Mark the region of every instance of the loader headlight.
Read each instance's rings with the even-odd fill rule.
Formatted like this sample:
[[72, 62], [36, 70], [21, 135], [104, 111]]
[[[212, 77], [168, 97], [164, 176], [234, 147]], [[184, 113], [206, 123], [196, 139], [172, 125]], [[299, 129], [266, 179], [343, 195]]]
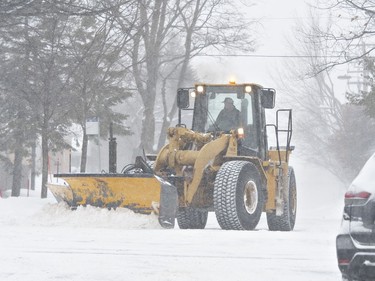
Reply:
[[196, 92], [194, 91], [193, 90], [190, 94], [191, 97], [194, 98], [196, 97]]
[[238, 128], [237, 130], [237, 134], [238, 138], [243, 139], [244, 137], [244, 129], [242, 128]]
[[198, 85], [196, 88], [198, 93], [203, 93], [204, 91], [204, 86], [202, 85]]
[[252, 91], [252, 87], [250, 85], [246, 85], [245, 87], [245, 91], [246, 93], [250, 93]]

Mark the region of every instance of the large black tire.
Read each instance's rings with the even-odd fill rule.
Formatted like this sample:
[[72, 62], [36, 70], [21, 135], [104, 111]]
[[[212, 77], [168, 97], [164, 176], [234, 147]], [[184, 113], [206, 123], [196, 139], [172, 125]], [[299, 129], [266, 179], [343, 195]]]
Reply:
[[214, 208], [217, 220], [222, 229], [231, 230], [253, 230], [257, 225], [260, 219], [263, 208], [264, 201], [263, 196], [263, 191], [259, 172], [255, 165], [246, 161], [231, 161], [223, 164], [217, 174], [214, 185]]
[[186, 207], [188, 208], [179, 208], [177, 215], [177, 221], [180, 229], [204, 229], [206, 225], [208, 216], [208, 211], [200, 210], [190, 207]]
[[270, 231], [292, 231], [294, 228], [296, 219], [297, 197], [297, 193], [295, 176], [293, 168], [289, 166], [288, 175], [288, 181], [287, 190], [285, 194], [286, 196], [283, 201], [283, 214], [277, 217], [275, 211], [267, 213], [267, 223]]

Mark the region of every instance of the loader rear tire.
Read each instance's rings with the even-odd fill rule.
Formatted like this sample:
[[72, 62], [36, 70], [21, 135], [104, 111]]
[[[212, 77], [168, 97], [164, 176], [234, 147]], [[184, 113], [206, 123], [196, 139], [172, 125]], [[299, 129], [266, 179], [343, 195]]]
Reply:
[[206, 225], [208, 216], [208, 211], [200, 210], [191, 207], [187, 207], [185, 208], [179, 208], [177, 215], [177, 221], [180, 229], [204, 229]]
[[270, 231], [291, 231], [294, 229], [296, 218], [297, 196], [296, 183], [294, 171], [292, 167], [289, 167], [288, 174], [288, 182], [286, 196], [283, 201], [283, 214], [277, 217], [275, 211], [266, 214], [267, 218], [267, 223]]
[[214, 208], [217, 220], [222, 229], [231, 230], [253, 230], [257, 225], [260, 219], [264, 203], [261, 179], [259, 172], [255, 165], [246, 161], [231, 161], [223, 164], [217, 174], [214, 185]]

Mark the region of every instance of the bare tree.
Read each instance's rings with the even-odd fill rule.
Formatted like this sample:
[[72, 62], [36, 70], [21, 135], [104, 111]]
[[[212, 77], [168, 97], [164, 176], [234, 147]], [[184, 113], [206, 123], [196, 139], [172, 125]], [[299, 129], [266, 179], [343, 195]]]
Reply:
[[[330, 15], [332, 19], [332, 24], [329, 29], [317, 29], [314, 35], [325, 41], [330, 51], [328, 55], [330, 59], [323, 64], [319, 66], [318, 71], [329, 69], [335, 66], [362, 59], [372, 53], [375, 48], [373, 37], [375, 33], [375, 23], [374, 19], [375, 13], [375, 3], [371, 0], [339, 0], [323, 1], [319, 0], [317, 4], [321, 11], [326, 11], [326, 14]], [[365, 49], [362, 44], [371, 44]]]
[[[147, 151], [153, 151], [155, 139], [155, 118], [154, 114], [156, 97], [162, 84], [159, 77], [170, 77], [169, 73], [162, 73], [164, 65], [168, 64], [174, 67], [167, 67], [167, 71], [177, 71], [178, 75], [173, 75], [178, 83], [173, 83], [175, 87], [183, 85], [189, 63], [192, 57], [210, 49], [220, 52], [224, 50], [251, 50], [253, 46], [253, 41], [250, 36], [248, 27], [240, 13], [233, 9], [233, 4], [223, 0], [174, 1], [157, 0], [153, 1], [138, 1], [137, 12], [139, 16], [138, 31], [134, 35], [134, 50], [132, 54], [133, 64], [133, 71], [137, 88], [144, 105], [144, 113], [140, 146]], [[161, 135], [163, 135], [176, 111], [175, 96], [168, 110], [168, 118], [164, 118]], [[175, 43], [176, 49], [171, 53], [169, 46]], [[163, 143], [164, 137], [159, 140], [159, 146]]]
[[[185, 78], [192, 75], [188, 75], [188, 68], [192, 58], [204, 52], [215, 51], [219, 53], [225, 51], [229, 53], [241, 51], [248, 52], [253, 51], [254, 43], [254, 39], [248, 33], [252, 23], [245, 20], [231, 2], [229, 7], [227, 1], [191, 1], [184, 11], [180, 10], [181, 25], [179, 34], [181, 34], [183, 45], [182, 52], [171, 57], [166, 57], [163, 65], [172, 63], [173, 67], [168, 76], [175, 72], [176, 81], [173, 85], [174, 90], [171, 95], [173, 102], [168, 108], [164, 108], [169, 112], [163, 119], [162, 129], [159, 136], [158, 149], [164, 145], [166, 137], [166, 129], [170, 126], [174, 116], [176, 115], [177, 108], [176, 89], [185, 85], [192, 82]], [[167, 106], [167, 102], [162, 105]]]
[[300, 56], [297, 61], [290, 61], [286, 63], [290, 79], [278, 79], [284, 82], [280, 87], [287, 94], [286, 99], [294, 106], [296, 138], [299, 142], [299, 151], [308, 160], [324, 167], [346, 183], [351, 181], [366, 160], [374, 143], [367, 132], [375, 132], [374, 123], [367, 119], [362, 109], [342, 104], [336, 91], [328, 69], [317, 71], [321, 65], [327, 65], [330, 51], [325, 40], [315, 34], [324, 28], [330, 29], [329, 20], [323, 24], [318, 17], [311, 15], [312, 21], [307, 24], [299, 23], [296, 31], [298, 44], [290, 44], [294, 48], [294, 52]]

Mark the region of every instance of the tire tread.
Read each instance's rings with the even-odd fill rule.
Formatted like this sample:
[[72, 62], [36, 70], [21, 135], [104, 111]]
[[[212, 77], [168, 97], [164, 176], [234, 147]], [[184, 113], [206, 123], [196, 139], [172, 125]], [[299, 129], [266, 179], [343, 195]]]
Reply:
[[[256, 170], [256, 167], [251, 163], [247, 161], [230, 161], [223, 164], [216, 176], [215, 182], [214, 195], [214, 207], [217, 220], [221, 228], [227, 230], [246, 230], [242, 224], [237, 212], [236, 199], [236, 195], [237, 185], [239, 180], [240, 172], [244, 169], [246, 165], [251, 169]], [[261, 199], [259, 204], [262, 204]]]

